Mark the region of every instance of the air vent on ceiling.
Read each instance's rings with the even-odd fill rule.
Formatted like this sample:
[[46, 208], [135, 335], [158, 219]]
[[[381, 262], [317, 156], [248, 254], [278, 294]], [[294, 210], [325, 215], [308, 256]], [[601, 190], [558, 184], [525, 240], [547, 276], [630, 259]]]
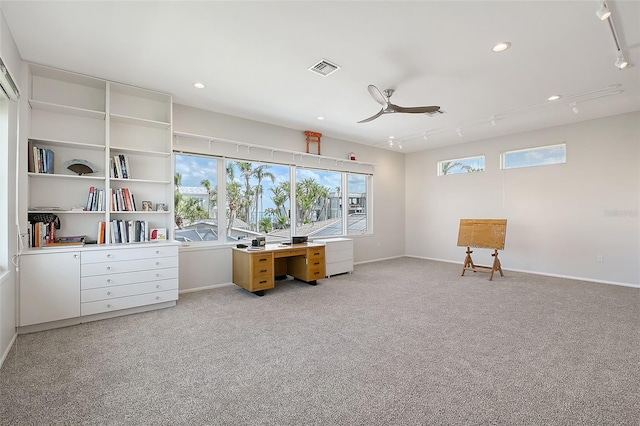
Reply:
[[325, 59], [323, 59], [309, 68], [309, 70], [322, 76], [327, 76], [338, 70], [341, 67]]

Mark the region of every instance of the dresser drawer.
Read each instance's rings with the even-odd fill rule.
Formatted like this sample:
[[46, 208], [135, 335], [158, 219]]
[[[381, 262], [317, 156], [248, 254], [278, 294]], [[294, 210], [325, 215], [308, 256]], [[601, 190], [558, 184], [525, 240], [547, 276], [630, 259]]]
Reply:
[[143, 259], [176, 256], [178, 255], [178, 250], [177, 246], [163, 245], [164, 246], [148, 247], [144, 247], [97, 250], [93, 251], [84, 251], [81, 256], [81, 263], [84, 264], [126, 260]]
[[326, 250], [326, 262], [329, 263], [348, 260], [353, 260], [353, 251], [350, 249], [346, 250], [336, 250], [338, 251], [330, 250]]
[[173, 279], [169, 279], [151, 282], [147, 282], [125, 285], [103, 288], [90, 289], [81, 291], [81, 302], [84, 303], [130, 296], [158, 292], [168, 290], [173, 290], [178, 288], [178, 282], [177, 277]]
[[173, 301], [178, 299], [178, 288], [164, 291], [105, 300], [83, 303], [81, 305], [81, 315], [89, 315], [126, 309], [141, 306]]
[[329, 263], [328, 261], [326, 264], [326, 275], [329, 276], [349, 272], [353, 272], [353, 260], [347, 260], [345, 261], [341, 261]]
[[163, 257], [148, 259], [143, 259], [120, 261], [115, 261], [98, 263], [82, 264], [81, 267], [81, 277], [109, 274], [115, 274], [129, 272], [148, 270], [152, 270], [168, 268], [173, 268], [178, 266], [178, 259], [177, 255], [172, 257]]
[[168, 279], [178, 278], [178, 268], [173, 268], [159, 269], [122, 273], [107, 274], [83, 277], [81, 281], [81, 289], [83, 290], [106, 287], [153, 281]]

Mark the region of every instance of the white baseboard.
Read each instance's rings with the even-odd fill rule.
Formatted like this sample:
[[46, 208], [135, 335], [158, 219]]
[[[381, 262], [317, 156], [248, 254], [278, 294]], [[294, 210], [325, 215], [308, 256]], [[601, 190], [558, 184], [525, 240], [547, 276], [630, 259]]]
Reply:
[[18, 334], [16, 333], [15, 332], [12, 338], [5, 351], [0, 359], [0, 368], [2, 368], [2, 366], [10, 351], [15, 343]]
[[354, 262], [354, 265], [360, 265], [362, 264], [373, 263], [388, 260], [396, 259], [404, 257], [410, 257], [408, 256], [401, 255], [399, 256], [395, 256], [370, 260], [357, 262]]
[[[627, 287], [640, 288], [640, 284], [625, 283], [613, 281], [601, 280], [590, 278], [566, 275], [543, 272], [502, 267], [502, 271], [509, 271], [525, 273], [529, 274], [553, 277], [567, 279], [590, 282], [602, 284], [614, 285]], [[462, 262], [426, 257], [408, 255], [406, 257], [419, 259], [436, 261], [440, 262], [451, 263], [462, 265], [464, 263]]]
[[234, 284], [230, 282], [228, 283], [216, 284], [212, 285], [193, 288], [186, 289], [182, 290], [179, 290], [179, 294], [182, 294], [196, 292], [206, 290], [234, 285]]

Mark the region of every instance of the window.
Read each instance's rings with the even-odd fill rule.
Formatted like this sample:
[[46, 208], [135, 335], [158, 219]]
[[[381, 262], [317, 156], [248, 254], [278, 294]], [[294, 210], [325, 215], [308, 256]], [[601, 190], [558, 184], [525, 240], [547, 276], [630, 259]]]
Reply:
[[343, 235], [342, 196], [342, 173], [333, 171], [319, 170], [307, 168], [296, 168], [296, 217], [295, 236], [321, 237], [339, 235]]
[[438, 162], [438, 176], [483, 171], [485, 170], [485, 156], [477, 156], [475, 157], [471, 157], [456, 159], [446, 160]]
[[2, 271], [7, 269], [9, 264], [8, 220], [8, 213], [10, 204], [8, 199], [9, 189], [9, 182], [13, 180], [9, 178], [9, 165], [8, 128], [9, 115], [8, 112], [8, 101], [0, 99], [0, 176], [2, 176], [0, 190], [0, 275], [2, 275]]
[[227, 240], [232, 241], [244, 239], [252, 239], [256, 236], [266, 236], [268, 242], [272, 243], [291, 240], [290, 225], [290, 184], [291, 176], [290, 166], [237, 160], [226, 160], [226, 213], [227, 225], [226, 232]]
[[347, 174], [348, 199], [349, 203], [348, 210], [348, 217], [347, 234], [359, 234], [366, 233], [368, 228], [368, 218], [367, 214], [368, 206], [367, 200], [368, 188], [368, 176], [359, 174]]
[[501, 169], [507, 169], [535, 166], [546, 165], [566, 163], [566, 143], [556, 145], [504, 152], [501, 156]]
[[174, 204], [175, 218], [175, 240], [184, 242], [205, 241], [215, 241], [219, 239], [218, 220], [218, 180], [217, 176], [218, 160], [210, 157], [182, 154], [175, 154], [175, 174], [174, 178], [175, 184]]
[[370, 209], [372, 174], [361, 173], [259, 161], [255, 159], [218, 157], [201, 153], [207, 149], [198, 145], [198, 138], [181, 139], [181, 149], [188, 147], [191, 153], [174, 151], [175, 189], [175, 240], [183, 242], [211, 242], [215, 244], [248, 243], [257, 236], [265, 236], [268, 243], [290, 242], [292, 236], [306, 236], [310, 239], [332, 236], [364, 234], [372, 232]]

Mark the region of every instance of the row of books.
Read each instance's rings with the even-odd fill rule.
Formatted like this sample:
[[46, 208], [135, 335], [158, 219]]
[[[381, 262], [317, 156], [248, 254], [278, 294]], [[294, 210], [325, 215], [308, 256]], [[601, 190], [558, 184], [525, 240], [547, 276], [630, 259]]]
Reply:
[[89, 190], [89, 193], [85, 210], [88, 211], [104, 211], [105, 209], [104, 190], [91, 186]]
[[48, 223], [42, 222], [36, 222], [30, 223], [30, 227], [27, 232], [28, 232], [29, 247], [43, 247], [56, 241], [56, 233], [55, 224], [53, 221]]
[[120, 188], [116, 189], [112, 188], [112, 196], [111, 207], [112, 211], [136, 211], [135, 200], [133, 195], [128, 188]]
[[149, 221], [131, 220], [113, 220], [111, 224], [110, 231], [110, 243], [122, 243], [143, 242], [157, 240], [166, 240], [166, 228], [149, 228]]
[[131, 179], [131, 169], [129, 163], [129, 157], [126, 155], [120, 154], [114, 156], [113, 159], [110, 159], [110, 169], [111, 177], [114, 178]]
[[28, 142], [28, 171], [32, 173], [45, 173], [50, 174], [54, 173], [54, 153], [51, 149], [35, 147], [31, 142]]
[[[111, 207], [112, 211], [137, 211], [135, 204], [134, 196], [128, 188], [119, 188], [117, 189], [111, 188]], [[104, 190], [91, 186], [89, 190], [85, 211], [105, 211], [105, 203]]]

